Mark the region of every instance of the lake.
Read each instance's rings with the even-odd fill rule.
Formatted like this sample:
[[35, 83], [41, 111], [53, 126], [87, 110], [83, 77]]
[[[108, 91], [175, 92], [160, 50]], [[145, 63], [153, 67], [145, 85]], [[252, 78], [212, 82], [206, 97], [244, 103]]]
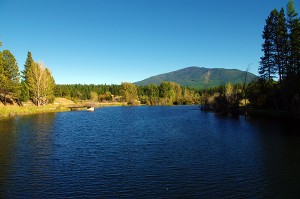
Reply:
[[157, 106], [151, 107], [144, 106], [140, 107], [109, 107], [97, 109], [93, 112], [81, 111], [45, 114], [12, 118], [0, 120], [0, 198], [159, 198], [300, 198], [300, 134], [289, 125], [280, 121], [245, 118], [241, 116], [237, 118], [220, 116], [213, 113], [201, 112], [197, 106]]

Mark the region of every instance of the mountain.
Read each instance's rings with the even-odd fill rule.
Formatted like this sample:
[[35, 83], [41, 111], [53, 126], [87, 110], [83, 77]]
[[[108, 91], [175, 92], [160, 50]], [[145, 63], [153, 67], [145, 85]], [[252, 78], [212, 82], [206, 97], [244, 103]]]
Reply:
[[[243, 82], [246, 72], [236, 69], [212, 68], [208, 68], [192, 66], [171, 72], [150, 77], [141, 81], [136, 82], [133, 84], [140, 85], [145, 85], [154, 84], [158, 85], [164, 81], [168, 81], [177, 83], [183, 86], [187, 86], [195, 88], [205, 88], [205, 76], [209, 70], [211, 74], [208, 85], [210, 87], [214, 87], [219, 85], [223, 85], [229, 82], [234, 84]], [[258, 77], [254, 74], [247, 72], [247, 83]]]

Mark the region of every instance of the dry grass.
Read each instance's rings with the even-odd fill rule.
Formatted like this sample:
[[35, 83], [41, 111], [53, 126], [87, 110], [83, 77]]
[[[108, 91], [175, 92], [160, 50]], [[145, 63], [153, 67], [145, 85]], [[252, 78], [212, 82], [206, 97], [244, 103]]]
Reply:
[[38, 107], [34, 105], [21, 106], [13, 105], [9, 105], [5, 106], [3, 105], [0, 106], [0, 117], [5, 117], [21, 115], [27, 115], [43, 113], [54, 112], [58, 112], [69, 111], [69, 110], [66, 106], [54, 105], [50, 104], [52, 105], [49, 105]]
[[[44, 106], [37, 107], [30, 101], [22, 104], [25, 106], [11, 105], [3, 105], [0, 101], [0, 118], [2, 117], [6, 117], [22, 115], [27, 115], [43, 113], [56, 112], [61, 112], [68, 111], [72, 110], [68, 107], [75, 104], [74, 102], [65, 98], [56, 98], [54, 104], [51, 104]], [[117, 106], [124, 106], [128, 105], [126, 103], [114, 102], [101, 102], [103, 103], [95, 102], [95, 107]], [[91, 101], [84, 101], [79, 104], [85, 104]]]
[[75, 103], [71, 100], [64, 98], [55, 98], [54, 104], [65, 105], [70, 105]]
[[109, 106], [127, 106], [127, 103], [121, 102], [100, 102], [95, 104], [98, 104], [96, 105], [100, 107]]

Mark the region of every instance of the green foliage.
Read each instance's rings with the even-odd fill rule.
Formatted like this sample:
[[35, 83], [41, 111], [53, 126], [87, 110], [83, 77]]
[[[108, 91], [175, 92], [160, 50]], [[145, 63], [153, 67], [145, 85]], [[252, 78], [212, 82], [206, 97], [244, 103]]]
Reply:
[[298, 16], [298, 14], [295, 9], [293, 0], [290, 0], [287, 5], [287, 26], [289, 30], [289, 35], [288, 33], [289, 40], [288, 44], [289, 50], [289, 55], [288, 59], [289, 59], [288, 75], [294, 75], [292, 74], [300, 75], [300, 22]]
[[20, 100], [24, 102], [28, 101], [30, 99], [29, 90], [28, 86], [27, 85], [24, 80], [21, 80], [21, 89]]
[[27, 74], [29, 70], [33, 65], [35, 63], [32, 57], [32, 56], [31, 52], [28, 52], [26, 61], [24, 66], [24, 70], [22, 72], [22, 77], [25, 81], [26, 84], [27, 82]]
[[[154, 84], [143, 86], [137, 86], [131, 83], [123, 83], [120, 85], [92, 85], [94, 84], [86, 85], [77, 84], [71, 85], [55, 85], [54, 93], [56, 97], [64, 97], [73, 100], [77, 101], [82, 100], [91, 100], [94, 98], [92, 96], [97, 94], [100, 102], [114, 101], [125, 102], [132, 105], [136, 105], [140, 103], [148, 105], [161, 105], [184, 104], [188, 104], [199, 103], [199, 94], [196, 90], [181, 86], [173, 82], [165, 82], [158, 86]], [[163, 93], [167, 94], [161, 98], [159, 95]], [[168, 87], [167, 91], [162, 89]]]
[[2, 52], [0, 52], [0, 94], [2, 95], [4, 104], [6, 104], [6, 100], [8, 96], [16, 98], [18, 98], [18, 91], [20, 87], [20, 83], [19, 82], [20, 78], [19, 69], [17, 65], [17, 63], [14, 56], [13, 55], [9, 50], [5, 50]]
[[60, 85], [56, 84], [54, 89], [54, 93], [56, 97], [62, 97], [74, 100], [75, 98], [81, 100], [89, 100], [91, 99], [90, 92], [93, 91], [97, 93], [99, 97], [99, 101], [103, 101], [103, 100], [107, 101], [111, 99], [112, 101], [114, 97], [115, 96], [119, 96], [120, 94], [120, 85], [97, 85], [91, 84], [87, 85], [87, 84], [84, 85], [80, 84]]
[[128, 104], [135, 105], [137, 104], [138, 96], [137, 88], [136, 85], [135, 85], [131, 83], [125, 83], [127, 82], [123, 83], [122, 82], [120, 89], [120, 93], [124, 98], [125, 102], [128, 102]]

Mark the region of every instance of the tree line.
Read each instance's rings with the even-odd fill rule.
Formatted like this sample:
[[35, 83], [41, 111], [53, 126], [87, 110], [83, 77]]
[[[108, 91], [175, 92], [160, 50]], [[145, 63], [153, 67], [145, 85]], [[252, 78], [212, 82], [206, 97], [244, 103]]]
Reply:
[[92, 84], [88, 85], [77, 84], [63, 85], [57, 84], [54, 89], [54, 93], [56, 97], [63, 97], [77, 102], [81, 100], [90, 100], [100, 102], [115, 101], [122, 102], [126, 102], [130, 105], [146, 104], [147, 105], [163, 105], [186, 104], [191, 104], [198, 103], [200, 98], [198, 91], [194, 89], [182, 86], [176, 83], [172, 82], [167, 82], [163, 81], [160, 85], [152, 84], [144, 86], [138, 86], [132, 83], [124, 82], [119, 85], [96, 85]]
[[[149, 105], [162, 105], [185, 104], [191, 104], [198, 103], [200, 98], [198, 92], [194, 89], [180, 86], [179, 84], [172, 82], [163, 82], [159, 85], [152, 84], [145, 86], [137, 86], [134, 84], [125, 82], [120, 85], [93, 85], [95, 84], [85, 85], [80, 84], [64, 85], [56, 84], [50, 70], [46, 67], [44, 63], [34, 61], [31, 52], [28, 52], [26, 61], [24, 65], [24, 70], [20, 71], [16, 60], [13, 54], [8, 50], [0, 51], [0, 100], [4, 105], [17, 103], [22, 106], [22, 102], [32, 101], [35, 105], [39, 106], [54, 102], [55, 97], [63, 97], [78, 102], [84, 100], [88, 100], [96, 102], [115, 101], [126, 102], [130, 105], [146, 104]], [[0, 41], [0, 47], [3, 45]]]
[[[20, 72], [17, 62], [13, 54], [8, 50], [0, 51], [0, 100], [4, 105], [9, 104], [17, 103], [22, 106], [22, 101], [27, 101], [30, 99], [35, 105], [40, 106], [54, 101], [54, 88], [55, 82], [53, 77], [49, 69], [41, 62], [35, 62], [32, 58], [31, 52], [28, 53], [25, 65], [24, 70]], [[2, 42], [0, 42], [0, 47], [2, 47]]]
[[185, 104], [191, 104], [198, 103], [200, 99], [198, 91], [191, 88], [180, 86], [179, 84], [172, 82], [163, 82], [159, 85], [152, 84], [145, 86], [137, 86], [134, 84], [125, 82], [120, 85], [93, 85], [95, 84], [85, 85], [80, 84], [64, 85], [56, 84], [50, 70], [46, 67], [44, 63], [34, 61], [31, 52], [28, 52], [26, 61], [24, 65], [24, 70], [20, 71], [16, 60], [13, 54], [8, 50], [0, 51], [0, 100], [4, 105], [17, 103], [22, 106], [22, 102], [32, 101], [35, 105], [39, 106], [54, 102], [55, 97], [62, 97], [70, 99], [76, 102], [87, 100], [98, 102], [113, 101], [126, 102], [130, 105], [146, 104], [149, 105], [162, 105]]

